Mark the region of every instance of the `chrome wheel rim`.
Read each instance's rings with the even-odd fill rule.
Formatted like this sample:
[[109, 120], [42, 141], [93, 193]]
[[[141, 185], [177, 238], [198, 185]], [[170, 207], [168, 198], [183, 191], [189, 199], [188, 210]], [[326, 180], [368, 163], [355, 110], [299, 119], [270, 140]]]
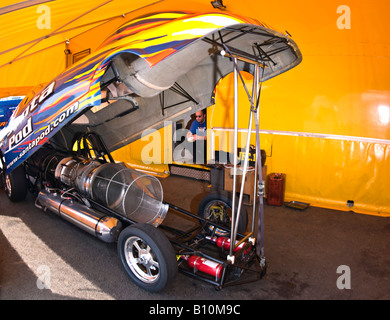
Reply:
[[160, 273], [160, 269], [159, 264], [150, 246], [142, 239], [138, 237], [134, 236], [128, 238], [125, 243], [124, 248], [124, 253], [126, 261], [130, 269], [135, 276], [140, 280], [145, 283], [152, 283], [156, 281], [159, 277]]

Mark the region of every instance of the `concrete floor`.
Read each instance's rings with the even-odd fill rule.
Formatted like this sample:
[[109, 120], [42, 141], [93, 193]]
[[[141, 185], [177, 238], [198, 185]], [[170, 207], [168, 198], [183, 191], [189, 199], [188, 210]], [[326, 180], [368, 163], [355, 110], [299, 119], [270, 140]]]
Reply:
[[[311, 207], [303, 211], [265, 205], [265, 254], [268, 265], [267, 275], [261, 281], [228, 288], [216, 292], [213, 286], [179, 273], [172, 286], [157, 294], [151, 294], [140, 289], [131, 282], [120, 264], [115, 244], [106, 244], [50, 213], [45, 213], [35, 207], [33, 197], [29, 196], [26, 201], [19, 203], [10, 203], [1, 189], [0, 194], [0, 299], [61, 299], [172, 300], [258, 300], [286, 300], [310, 300], [314, 299], [345, 300], [362, 299], [375, 300], [390, 299], [390, 219], [378, 217]], [[198, 203], [209, 190], [208, 183], [172, 176], [162, 181], [165, 201], [196, 213]], [[167, 223], [186, 223], [184, 219], [168, 213]], [[349, 275], [345, 270], [350, 272], [350, 289], [339, 289], [338, 284], [348, 284], [343, 279]]]

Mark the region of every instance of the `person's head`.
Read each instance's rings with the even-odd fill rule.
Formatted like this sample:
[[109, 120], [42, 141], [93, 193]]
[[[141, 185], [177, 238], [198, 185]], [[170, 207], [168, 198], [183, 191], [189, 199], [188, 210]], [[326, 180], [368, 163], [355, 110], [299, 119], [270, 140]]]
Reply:
[[205, 116], [206, 116], [204, 112], [202, 111], [204, 110], [199, 110], [201, 111], [197, 111], [195, 114], [197, 122], [201, 124], [205, 121]]

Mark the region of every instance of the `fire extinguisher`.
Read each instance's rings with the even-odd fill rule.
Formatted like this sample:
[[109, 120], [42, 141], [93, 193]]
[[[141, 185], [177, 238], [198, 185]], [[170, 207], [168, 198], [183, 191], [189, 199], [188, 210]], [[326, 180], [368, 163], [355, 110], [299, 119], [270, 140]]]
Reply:
[[193, 268], [194, 268], [194, 272], [197, 270], [208, 274], [217, 277], [215, 278], [220, 278], [222, 277], [223, 265], [196, 255], [183, 255], [180, 257], [187, 261], [188, 265]]
[[[208, 239], [216, 243], [218, 247], [228, 250], [230, 249], [230, 238], [224, 237], [215, 237], [215, 236]], [[233, 250], [236, 252], [240, 250], [244, 247], [245, 243], [246, 242], [243, 242]], [[250, 250], [250, 246], [245, 252], [245, 254], [249, 252]], [[238, 241], [235, 242], [238, 243]]]

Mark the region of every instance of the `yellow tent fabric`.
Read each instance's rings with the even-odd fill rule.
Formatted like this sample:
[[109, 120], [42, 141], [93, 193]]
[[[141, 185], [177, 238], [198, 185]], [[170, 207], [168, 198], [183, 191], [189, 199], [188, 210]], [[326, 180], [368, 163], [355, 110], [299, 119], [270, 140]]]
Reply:
[[[253, 16], [261, 15], [261, 19], [281, 30], [288, 30], [298, 45], [303, 55], [303, 61], [298, 67], [265, 83], [262, 90], [260, 113], [261, 145], [267, 152], [268, 172], [286, 172], [286, 199], [307, 202], [313, 205], [390, 217], [389, 176], [390, 170], [390, 40], [386, 33], [390, 25], [388, 17], [390, 2], [386, 0], [358, 0], [343, 2], [336, 0], [313, 2], [305, 0], [279, 1], [277, 11], [273, 2], [244, 1], [242, 2], [226, 2], [229, 11], [241, 10], [240, 14]], [[210, 126], [233, 126], [228, 123], [223, 123], [223, 119], [214, 117]], [[220, 105], [216, 105], [214, 114], [218, 114]], [[246, 120], [247, 116], [243, 114], [242, 118]]]

